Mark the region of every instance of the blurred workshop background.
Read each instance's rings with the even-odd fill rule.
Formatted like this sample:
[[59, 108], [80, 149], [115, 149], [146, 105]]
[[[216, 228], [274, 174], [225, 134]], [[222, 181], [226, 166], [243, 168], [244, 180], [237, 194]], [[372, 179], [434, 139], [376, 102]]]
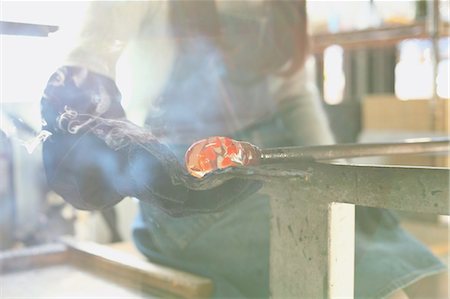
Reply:
[[[382, 1], [372, 0], [350, 1], [329, 1], [325, 10], [324, 1], [307, 1], [312, 41], [312, 53], [316, 59], [316, 77], [332, 127], [339, 143], [400, 141], [411, 138], [449, 136], [449, 121], [448, 116], [450, 93], [449, 86], [450, 26], [449, 1]], [[50, 75], [61, 63], [65, 50], [70, 48], [72, 41], [70, 33], [75, 34], [87, 2], [1, 1], [1, 72], [0, 167], [0, 250], [23, 248], [55, 242], [62, 236], [71, 235], [77, 240], [92, 241], [104, 244], [115, 242], [130, 242], [130, 227], [137, 209], [135, 200], [123, 201], [112, 210], [101, 213], [84, 212], [75, 210], [47, 188], [42, 165], [40, 148], [33, 139], [40, 130], [39, 103], [43, 88]], [[448, 231], [449, 217], [416, 213], [399, 213], [405, 227], [423, 241], [439, 256], [448, 261], [449, 248]], [[355, 160], [359, 163], [449, 167], [449, 156], [404, 155], [387, 158], [383, 157]], [[126, 76], [117, 78], [119, 86], [128, 84]]]

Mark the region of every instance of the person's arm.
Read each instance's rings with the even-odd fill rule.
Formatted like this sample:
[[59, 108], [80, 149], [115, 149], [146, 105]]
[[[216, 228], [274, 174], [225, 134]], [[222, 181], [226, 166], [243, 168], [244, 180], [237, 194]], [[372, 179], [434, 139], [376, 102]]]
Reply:
[[321, 103], [319, 92], [315, 82], [315, 63], [312, 57], [305, 62], [305, 67], [288, 78], [278, 76], [271, 78], [271, 91], [276, 101], [283, 116], [284, 125], [296, 145], [312, 145], [331, 144], [335, 142], [325, 112]]
[[76, 42], [76, 46], [70, 51], [66, 59], [65, 64], [79, 67], [83, 67], [95, 73], [101, 74], [115, 80], [115, 73], [116, 63], [129, 41], [138, 34], [143, 22], [150, 23], [162, 4], [162, 1], [92, 1], [88, 7]]
[[115, 73], [115, 67], [117, 60], [131, 38], [137, 34], [143, 19], [149, 10], [148, 1], [129, 2], [121, 1], [104, 2], [92, 1], [87, 8], [74, 48], [70, 51], [64, 64], [50, 77], [41, 100], [41, 114], [43, 121], [43, 129], [53, 134], [43, 145], [43, 155], [44, 165], [49, 185], [67, 201], [76, 207], [82, 209], [106, 208], [120, 201], [124, 197], [114, 191], [109, 191], [113, 187], [97, 173], [102, 166], [97, 163], [92, 163], [91, 159], [104, 152], [106, 157], [115, 153], [107, 154], [100, 141], [87, 134], [88, 141], [81, 142], [78, 134], [69, 133], [73, 125], [64, 120], [63, 116], [67, 109], [76, 113], [108, 118], [125, 119], [125, 114], [121, 104], [121, 95], [114, 81]]
[[[245, 198], [260, 187], [260, 183], [251, 181], [232, 179], [215, 188], [201, 191], [188, 189], [182, 182], [173, 179], [165, 159], [171, 153], [148, 133], [144, 132], [145, 138], [133, 139], [126, 134], [118, 133], [124, 127], [128, 129], [133, 126], [126, 119], [121, 103], [121, 95], [113, 79], [116, 61], [128, 40], [136, 34], [139, 27], [138, 6], [140, 2], [129, 2], [130, 8], [122, 2], [95, 2], [91, 8], [86, 24], [83, 28], [79, 46], [74, 49], [69, 56], [69, 65], [63, 66], [52, 75], [46, 87], [41, 101], [42, 129], [52, 134], [43, 144], [43, 159], [48, 183], [50, 187], [76, 208], [88, 210], [101, 210], [114, 205], [127, 196], [132, 196], [151, 203], [170, 215], [181, 216], [196, 213], [208, 213], [222, 210], [231, 204]], [[136, 13], [129, 21], [126, 14]]]

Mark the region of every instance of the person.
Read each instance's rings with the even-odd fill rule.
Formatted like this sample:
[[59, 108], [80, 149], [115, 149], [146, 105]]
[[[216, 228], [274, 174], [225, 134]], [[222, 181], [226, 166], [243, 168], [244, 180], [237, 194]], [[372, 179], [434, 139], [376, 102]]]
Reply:
[[[69, 53], [66, 63], [51, 76], [42, 99], [43, 129], [52, 134], [43, 145], [45, 167], [49, 184], [70, 203], [80, 209], [102, 209], [112, 206], [128, 195], [140, 199], [140, 211], [133, 229], [133, 238], [138, 249], [152, 261], [212, 278], [214, 282], [214, 296], [218, 298], [269, 298], [269, 238], [270, 198], [257, 192], [261, 184], [253, 180], [233, 179], [207, 190], [195, 190], [187, 187], [173, 169], [174, 159], [182, 164], [183, 154], [192, 142], [211, 136], [228, 136], [264, 147], [330, 144], [334, 142], [314, 81], [314, 63], [308, 54], [307, 26], [305, 1], [218, 1], [137, 1], [93, 2], [90, 6], [80, 34], [78, 45]], [[356, 220], [356, 276], [355, 297], [360, 298], [383, 298], [423, 277], [442, 271], [444, 265], [423, 246], [402, 230], [393, 215], [384, 210], [357, 207]], [[128, 118], [141, 126], [145, 121], [146, 134], [128, 121], [121, 103], [122, 93], [128, 112]]]

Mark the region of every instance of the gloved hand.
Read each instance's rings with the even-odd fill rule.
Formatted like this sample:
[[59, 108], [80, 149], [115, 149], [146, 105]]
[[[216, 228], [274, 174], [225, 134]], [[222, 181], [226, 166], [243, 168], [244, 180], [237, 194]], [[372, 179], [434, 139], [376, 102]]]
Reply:
[[[163, 151], [166, 147], [158, 143], [156, 139], [148, 139], [143, 142], [130, 138], [120, 139], [114, 132], [117, 127], [108, 125], [106, 121], [112, 119], [127, 125], [124, 111], [120, 103], [121, 95], [113, 80], [102, 75], [91, 72], [83, 68], [67, 66], [61, 68], [51, 76], [41, 101], [41, 112], [43, 120], [43, 129], [53, 134], [43, 143], [43, 155], [45, 170], [50, 187], [76, 208], [88, 210], [104, 209], [114, 205], [127, 196], [132, 196], [151, 203], [171, 215], [176, 216], [220, 211], [233, 203], [244, 199], [261, 187], [261, 182], [239, 179], [232, 179], [218, 186], [208, 190], [192, 190], [170, 176], [166, 161], [160, 158], [172, 153]], [[162, 149], [155, 156], [155, 149]], [[149, 146], [154, 151], [148, 151]]]

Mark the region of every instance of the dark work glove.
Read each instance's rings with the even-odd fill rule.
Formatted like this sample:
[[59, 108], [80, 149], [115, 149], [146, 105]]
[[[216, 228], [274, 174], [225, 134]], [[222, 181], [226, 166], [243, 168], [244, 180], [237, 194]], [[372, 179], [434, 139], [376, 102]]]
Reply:
[[249, 180], [231, 179], [216, 187], [206, 190], [194, 190], [189, 188], [178, 178], [174, 178], [174, 174], [180, 174], [180, 165], [174, 165], [173, 154], [143, 129], [133, 125], [126, 120], [124, 111], [120, 103], [121, 95], [112, 79], [78, 67], [62, 67], [50, 78], [41, 101], [41, 111], [43, 119], [43, 129], [53, 134], [44, 142], [43, 149], [44, 166], [50, 187], [76, 208], [88, 210], [104, 209], [114, 205], [127, 196], [132, 196], [151, 203], [173, 216], [178, 216], [219, 211], [236, 202], [244, 199], [261, 188], [261, 183]]

